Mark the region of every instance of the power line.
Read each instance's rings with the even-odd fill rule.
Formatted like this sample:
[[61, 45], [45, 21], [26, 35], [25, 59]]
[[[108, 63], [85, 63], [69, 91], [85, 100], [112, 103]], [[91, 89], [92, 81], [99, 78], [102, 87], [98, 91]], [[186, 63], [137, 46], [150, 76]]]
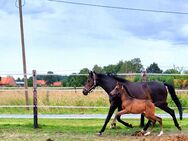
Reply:
[[134, 11], [149, 12], [158, 13], [173, 14], [188, 15], [188, 12], [172, 11], [159, 10], [147, 9], [136, 8], [126, 7], [111, 6], [107, 5], [101, 5], [88, 3], [74, 2], [70, 1], [58, 0], [47, 0], [53, 2], [57, 2], [62, 3], [75, 5], [86, 6], [94, 7], [105, 8], [113, 9], [126, 10]]

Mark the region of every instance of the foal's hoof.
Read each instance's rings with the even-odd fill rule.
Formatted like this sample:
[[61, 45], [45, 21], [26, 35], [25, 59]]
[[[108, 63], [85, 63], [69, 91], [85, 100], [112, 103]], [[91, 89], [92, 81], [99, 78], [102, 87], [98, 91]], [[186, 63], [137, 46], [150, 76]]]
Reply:
[[144, 136], [147, 136], [151, 134], [151, 132], [149, 131], [145, 133]]
[[162, 134], [163, 136], [163, 131], [161, 131], [158, 135], [159, 138]]
[[102, 133], [100, 132], [96, 134], [98, 135], [96, 136], [102, 136]]
[[112, 123], [110, 127], [110, 129], [116, 129], [116, 123]]

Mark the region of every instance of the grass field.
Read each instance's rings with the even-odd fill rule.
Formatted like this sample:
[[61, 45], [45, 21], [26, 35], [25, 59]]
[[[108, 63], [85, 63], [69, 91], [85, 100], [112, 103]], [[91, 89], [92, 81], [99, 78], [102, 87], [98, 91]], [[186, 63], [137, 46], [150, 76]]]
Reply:
[[101, 128], [105, 120], [94, 120], [96, 119], [88, 120], [77, 120], [45, 119], [39, 119], [39, 123], [40, 129], [33, 129], [33, 119], [0, 119], [0, 141], [8, 141], [12, 140], [17, 141], [45, 141], [48, 139], [55, 141], [74, 141], [72, 140], [79, 141], [105, 141], [109, 140], [114, 141], [122, 140], [127, 141], [152, 140], [156, 139], [158, 141], [164, 139], [170, 139], [175, 137], [188, 139], [188, 119], [186, 119], [179, 121], [181, 126], [183, 130], [181, 132], [176, 129], [173, 124], [172, 120], [167, 119], [163, 119], [164, 130], [164, 134], [161, 138], [155, 136], [159, 133], [159, 128], [158, 123], [151, 135], [147, 137], [132, 137], [131, 134], [137, 131], [142, 129], [138, 127], [139, 123], [139, 120], [133, 119], [123, 119], [130, 123], [135, 127], [132, 129], [127, 128], [118, 123], [117, 125], [117, 129], [110, 129], [108, 124], [107, 128], [102, 137], [98, 137], [96, 134]]

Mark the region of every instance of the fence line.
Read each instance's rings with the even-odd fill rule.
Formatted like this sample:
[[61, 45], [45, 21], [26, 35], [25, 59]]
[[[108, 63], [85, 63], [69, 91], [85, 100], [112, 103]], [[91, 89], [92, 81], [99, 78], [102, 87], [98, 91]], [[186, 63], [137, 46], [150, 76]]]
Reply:
[[[37, 105], [38, 108], [55, 108], [70, 109], [107, 109], [110, 107], [102, 106], [57, 106], [43, 105]], [[35, 107], [35, 105], [0, 105], [0, 108], [31, 108]], [[169, 108], [177, 109], [177, 107], [171, 107]], [[188, 107], [181, 107], [184, 109], [188, 109]]]
[[[82, 91], [83, 87], [82, 87], [77, 88], [76, 86], [76, 90], [74, 87], [65, 88], [67, 87], [63, 88], [38, 88], [38, 91], [62, 91], [67, 92], [76, 91], [74, 90], [78, 91]], [[32, 90], [32, 87], [31, 89], [17, 88], [18, 89], [14, 88], [7, 88], [9, 89], [4, 88], [0, 88], [0, 92], [9, 91], [23, 91]], [[174, 91], [179, 92], [188, 92], [188, 89], [177, 89]], [[97, 88], [93, 91], [102, 92], [106, 92], [101, 88]]]

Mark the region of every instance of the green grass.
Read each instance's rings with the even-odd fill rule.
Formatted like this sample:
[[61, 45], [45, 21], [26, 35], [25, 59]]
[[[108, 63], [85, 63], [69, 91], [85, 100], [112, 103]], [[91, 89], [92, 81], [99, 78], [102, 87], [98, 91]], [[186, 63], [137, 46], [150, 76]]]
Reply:
[[[100, 137], [96, 136], [96, 134], [101, 128], [104, 122], [104, 120], [93, 119], [89, 120], [83, 119], [85, 120], [81, 120], [49, 119], [39, 119], [39, 124], [40, 128], [38, 129], [34, 129], [33, 126], [33, 120], [31, 119], [0, 119], [0, 137], [1, 141], [6, 141], [10, 140], [19, 141], [44, 141], [50, 138], [51, 139], [55, 141], [70, 141], [74, 140], [79, 141], [108, 140], [119, 140], [127, 138], [133, 138], [133, 140], [139, 138], [137, 137], [131, 137], [131, 134], [137, 131], [142, 129], [138, 127], [139, 123], [139, 119], [124, 119], [124, 121], [126, 121], [132, 124], [133, 124], [134, 128], [130, 129], [125, 127], [119, 123], [117, 125], [117, 129], [110, 129], [108, 124], [107, 128], [102, 137]], [[163, 119], [164, 131], [165, 135], [172, 134], [180, 134], [180, 132], [174, 127], [173, 122], [171, 119]], [[182, 132], [187, 135], [188, 133], [188, 119], [183, 119], [185, 120], [179, 121], [179, 122], [182, 127]], [[159, 132], [159, 126], [157, 125], [152, 133], [151, 137], [155, 135]]]

